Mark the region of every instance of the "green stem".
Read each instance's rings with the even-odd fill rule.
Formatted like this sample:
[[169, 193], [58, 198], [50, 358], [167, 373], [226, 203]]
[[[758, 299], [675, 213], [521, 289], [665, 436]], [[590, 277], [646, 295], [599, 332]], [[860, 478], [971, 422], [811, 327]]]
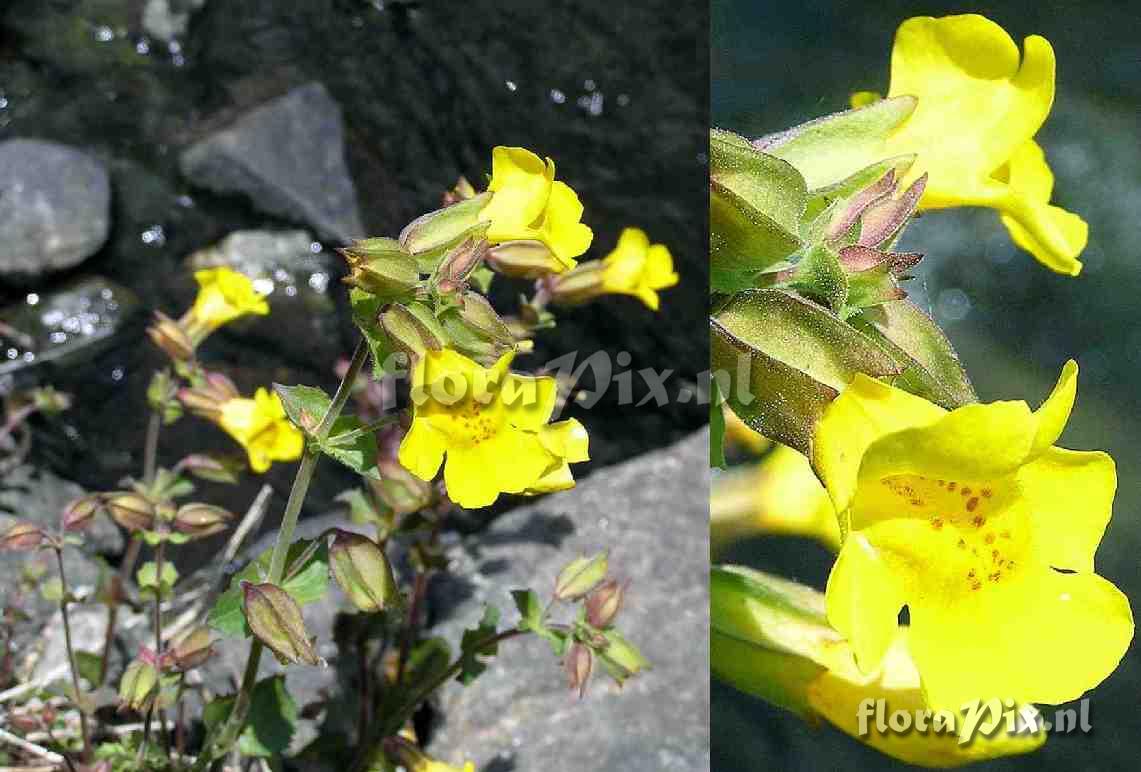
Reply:
[[61, 548], [57, 547], [55, 551], [61, 584], [61, 590], [60, 607], [64, 630], [65, 642], [77, 708], [79, 709], [81, 730], [84, 747], [84, 759], [90, 758], [91, 748], [87, 719], [82, 702], [79, 674], [72, 642], [68, 609], [68, 596], [69, 590], [64, 567]]
[[[360, 338], [350, 364], [325, 414], [312, 433], [314, 440], [308, 444], [299, 464], [273, 548], [267, 581], [279, 585], [284, 574], [287, 554], [312, 477], [321, 454], [319, 444], [326, 439], [332, 426], [351, 395], [353, 386], [369, 354], [367, 342]], [[256, 639], [252, 642], [242, 682], [229, 715], [217, 737], [207, 737], [190, 772], [204, 772], [212, 762], [218, 749], [224, 752], [237, 741], [247, 716], [263, 647]]]

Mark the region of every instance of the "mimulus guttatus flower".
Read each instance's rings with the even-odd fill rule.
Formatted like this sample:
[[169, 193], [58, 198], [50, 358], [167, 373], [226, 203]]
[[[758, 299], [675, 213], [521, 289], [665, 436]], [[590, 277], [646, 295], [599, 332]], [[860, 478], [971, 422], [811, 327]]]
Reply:
[[200, 339], [219, 327], [248, 314], [265, 315], [269, 313], [269, 307], [264, 297], [256, 291], [251, 280], [242, 273], [226, 267], [198, 270], [194, 274], [199, 287], [195, 302], [183, 320], [192, 338]]
[[1112, 673], [1132, 640], [1134, 626], [1128, 600], [1115, 586], [1094, 573], [1093, 557], [1110, 517], [1116, 482], [1115, 464], [1106, 453], [1073, 451], [1054, 446], [1068, 419], [1076, 393], [1077, 364], [1067, 363], [1053, 392], [1036, 412], [1020, 401], [968, 405], [948, 412], [925, 400], [859, 374], [826, 411], [814, 436], [813, 461], [840, 517], [844, 542], [826, 588], [828, 621], [848, 638], [862, 670], [874, 669], [897, 634], [898, 614], [906, 604], [910, 614], [909, 645], [931, 707], [956, 709], [969, 700], [992, 698], [1054, 704], [1077, 698]]
[[[1032, 139], [1050, 112], [1055, 92], [1055, 56], [1049, 41], [1035, 34], [1024, 40], [1024, 54], [1000, 26], [979, 14], [937, 18], [917, 17], [904, 21], [897, 31], [891, 59], [891, 81], [888, 97], [911, 96], [918, 100], [913, 113], [887, 138], [881, 158], [916, 154], [904, 185], [925, 173], [930, 175], [919, 206], [921, 210], [961, 206], [980, 206], [997, 209], [1016, 243], [1053, 271], [1076, 276], [1083, 265], [1076, 259], [1087, 243], [1088, 226], [1079, 216], [1049, 204], [1053, 178], [1042, 151]], [[870, 94], [859, 91], [853, 104], [868, 104]]]
[[615, 249], [603, 259], [603, 291], [607, 293], [625, 294], [637, 297], [653, 311], [659, 308], [658, 291], [678, 284], [678, 275], [674, 272], [672, 258], [667, 247], [660, 244], [651, 244], [646, 233], [638, 228], [625, 228], [622, 233]]
[[455, 766], [436, 759], [429, 756], [411, 742], [402, 737], [395, 737], [385, 740], [384, 746], [386, 753], [403, 768], [409, 772], [476, 772], [476, 768], [473, 762], [467, 761], [461, 766]]
[[302, 434], [287, 418], [279, 397], [263, 388], [259, 388], [253, 398], [233, 398], [221, 403], [215, 419], [218, 425], [245, 448], [251, 469], [260, 474], [268, 470], [274, 461], [293, 461], [300, 457], [304, 448], [304, 439]]
[[442, 464], [449, 497], [460, 506], [473, 508], [492, 504], [500, 493], [536, 493], [573, 487], [568, 463], [587, 460], [587, 440], [584, 428], [575, 420], [549, 424], [558, 395], [554, 378], [522, 376], [509, 371], [514, 352], [506, 353], [489, 369], [452, 350], [437, 351], [428, 350], [417, 360], [412, 375], [413, 424], [399, 447], [399, 463], [423, 480], [432, 480]]
[[486, 237], [491, 244], [515, 241], [539, 241], [546, 245], [554, 255], [561, 270], [568, 270], [576, 265], [575, 258], [584, 253], [590, 245], [593, 235], [589, 227], [581, 223], [583, 207], [574, 191], [563, 182], [555, 180], [555, 164], [550, 158], [544, 159], [523, 148], [499, 146], [493, 149], [492, 177], [487, 189], [494, 194], [480, 213], [480, 219], [488, 222]]

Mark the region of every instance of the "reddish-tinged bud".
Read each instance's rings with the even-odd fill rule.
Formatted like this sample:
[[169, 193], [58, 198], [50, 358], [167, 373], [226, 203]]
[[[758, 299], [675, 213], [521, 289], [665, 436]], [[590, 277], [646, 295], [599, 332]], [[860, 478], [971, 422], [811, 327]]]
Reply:
[[485, 239], [467, 238], [448, 252], [436, 269], [432, 281], [439, 293], [451, 293], [464, 289], [468, 278], [484, 259], [488, 249], [488, 243]]
[[74, 500], [66, 506], [62, 516], [62, 526], [65, 531], [73, 532], [86, 529], [93, 521], [98, 512], [103, 508], [102, 497], [97, 494], [89, 494]]
[[147, 333], [154, 343], [175, 362], [187, 361], [193, 357], [195, 349], [195, 344], [180, 323], [156, 311], [154, 323], [147, 329]]
[[242, 581], [241, 586], [243, 594], [243, 608], [248, 625], [255, 636], [272, 651], [280, 662], [287, 665], [300, 662], [311, 665], [325, 664], [315, 652], [312, 640], [307, 636], [300, 607], [286, 591], [271, 583], [254, 584]]
[[113, 520], [127, 530], [133, 532], [140, 531], [153, 530], [155, 524], [156, 510], [152, 502], [145, 497], [135, 492], [121, 492], [108, 495], [105, 504]]
[[626, 586], [612, 578], [605, 581], [589, 594], [586, 600], [586, 617], [589, 624], [598, 629], [603, 629], [610, 626], [622, 607]]
[[173, 525], [175, 530], [188, 536], [192, 539], [204, 538], [224, 530], [235, 516], [224, 508], [202, 503], [190, 503], [179, 508], [174, 516]]
[[577, 691], [580, 699], [584, 696], [592, 669], [593, 657], [591, 650], [581, 642], [575, 641], [568, 650], [564, 660], [564, 666], [568, 679], [569, 688], [573, 691]]
[[176, 642], [171, 646], [168, 653], [170, 658], [178, 669], [185, 671], [199, 666], [208, 660], [213, 654], [213, 642], [210, 630], [202, 625], [190, 630], [178, 638]]
[[582, 556], [572, 561], [563, 568], [556, 579], [555, 588], [555, 597], [564, 601], [578, 600], [583, 597], [604, 580], [608, 569], [608, 551], [603, 551], [591, 557]]
[[133, 661], [125, 670], [120, 680], [119, 691], [120, 710], [129, 708], [137, 712], [144, 712], [148, 709], [158, 692], [158, 679], [159, 675], [157, 667], [149, 659], [140, 658]]
[[245, 461], [236, 457], [221, 457], [208, 454], [192, 454], [182, 459], [178, 464], [179, 468], [197, 477], [208, 481], [229, 484], [235, 484], [240, 481], [240, 473], [246, 469]]
[[565, 306], [573, 306], [587, 302], [606, 293], [604, 265], [599, 261], [590, 261], [579, 264], [572, 270], [560, 275], [550, 282], [550, 297], [553, 304]]
[[366, 612], [380, 611], [398, 600], [398, 591], [391, 567], [382, 549], [372, 540], [360, 534], [337, 530], [329, 550], [330, 567], [335, 580], [355, 607]]
[[535, 240], [519, 240], [500, 243], [489, 250], [486, 257], [488, 264], [498, 273], [512, 278], [535, 279], [565, 271], [568, 267], [545, 243]]
[[17, 522], [5, 531], [0, 538], [0, 551], [33, 551], [47, 543], [47, 536], [41, 529], [31, 523], [23, 522]]

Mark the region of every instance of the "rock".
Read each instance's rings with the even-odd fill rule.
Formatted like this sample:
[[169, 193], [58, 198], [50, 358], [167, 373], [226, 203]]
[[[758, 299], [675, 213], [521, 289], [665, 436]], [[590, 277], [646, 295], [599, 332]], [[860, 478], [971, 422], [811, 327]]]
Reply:
[[158, 39], [168, 43], [186, 35], [191, 16], [205, 5], [205, 0], [147, 0], [142, 12], [141, 24], [146, 33]]
[[344, 129], [340, 108], [321, 83], [314, 82], [299, 87], [239, 117], [230, 127], [209, 134], [183, 152], [180, 158], [181, 171], [191, 182], [214, 191], [246, 194], [259, 210], [312, 226], [323, 238], [343, 243], [364, 236], [354, 185], [345, 161]]
[[[299, 362], [313, 363], [327, 360], [340, 349], [335, 344], [339, 335], [337, 308], [330, 292], [330, 284], [337, 276], [336, 265], [331, 252], [324, 251], [307, 231], [239, 231], [231, 234], [218, 244], [193, 254], [189, 260], [191, 270], [224, 266], [231, 267], [249, 276], [268, 297], [271, 313], [266, 317], [250, 317], [235, 324], [233, 328], [238, 335], [262, 339]], [[340, 283], [333, 283], [333, 291], [342, 292]]]
[[[72, 501], [85, 493], [83, 488], [48, 471], [24, 464], [9, 472], [0, 491], [0, 512], [10, 514], [22, 520], [32, 522], [46, 529], [58, 529], [64, 508]], [[83, 532], [84, 548], [87, 552], [110, 556], [118, 556], [126, 546], [121, 530], [107, 517], [100, 516], [93, 519], [91, 525]]]
[[[596, 474], [572, 490], [511, 511], [453, 553], [454, 570], [433, 583], [430, 608], [446, 617], [433, 632], [455, 642], [480, 617], [484, 601], [513, 609], [508, 590], [529, 587], [546, 594], [560, 568], [572, 558], [610, 546], [612, 572], [631, 581], [629, 599], [618, 619], [618, 628], [648, 656], [654, 669], [627, 682], [621, 692], [597, 672], [582, 703], [574, 700], [565, 687], [564, 676], [545, 641], [529, 638], [504, 643], [487, 672], [468, 688], [453, 682], [444, 688], [438, 705], [444, 725], [432, 736], [430, 749], [449, 762], [473, 759], [481, 770], [497, 759], [515, 769], [560, 772], [594, 769], [616, 772], [662, 772], [709, 768], [708, 598], [708, 432], [702, 431], [674, 445]], [[517, 615], [504, 610], [509, 624]]]
[[74, 267], [100, 249], [109, 234], [110, 189], [107, 171], [101, 162], [71, 147], [50, 142], [26, 139], [14, 139], [0, 143], [0, 279], [23, 283], [51, 272]]
[[29, 293], [23, 303], [0, 310], [0, 365], [0, 376], [29, 368], [34, 365], [50, 363], [61, 369], [104, 348], [122, 331], [140, 309], [139, 301], [132, 291], [100, 277], [92, 277], [73, 282], [48, 293]]
[[[700, 432], [673, 446], [595, 474], [573, 490], [536, 500], [499, 517], [486, 531], [453, 543], [448, 553], [454, 571], [434, 578], [429, 595], [428, 614], [437, 621], [431, 630], [457, 648], [464, 628], [478, 622], [484, 601], [498, 604], [503, 611], [502, 627], [517, 621], [508, 590], [525, 586], [545, 593], [562, 565], [582, 553], [611, 547], [613, 572], [632, 581], [629, 599], [619, 618], [619, 628], [648, 655], [654, 669], [628, 682], [621, 692], [604, 676], [596, 676], [583, 703], [576, 702], [566, 688], [564, 675], [546, 643], [530, 638], [506, 642], [486, 673], [467, 689], [453, 683], [445, 687], [437, 704], [442, 724], [431, 736], [431, 751], [454, 762], [474, 758], [481, 770], [506, 761], [515, 769], [560, 772], [601, 769], [623, 772], [666, 772], [709, 768], [707, 463], [708, 432]], [[315, 736], [347, 736], [355, 730], [355, 711], [344, 697], [344, 684], [357, 685], [355, 664], [340, 655], [334, 642], [338, 615], [347, 605], [333, 583], [326, 598], [304, 608], [306, 629], [331, 667], [281, 667], [270, 655], [261, 658], [259, 678], [286, 671], [287, 684], [299, 707], [330, 700], [322, 721], [303, 720], [291, 746], [295, 751]], [[228, 638], [220, 642], [204, 677], [208, 684], [241, 676], [249, 643]], [[311, 538], [332, 527], [368, 532], [338, 513], [300, 521], [296, 538]], [[246, 551], [246, 560], [273, 545], [272, 532]], [[401, 554], [394, 554], [397, 573], [406, 576]]]

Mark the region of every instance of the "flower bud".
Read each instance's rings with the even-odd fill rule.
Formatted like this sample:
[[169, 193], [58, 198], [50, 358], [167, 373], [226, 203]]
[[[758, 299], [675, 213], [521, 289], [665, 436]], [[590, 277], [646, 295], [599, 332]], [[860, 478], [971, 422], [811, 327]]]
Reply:
[[484, 296], [475, 292], [466, 292], [462, 297], [462, 308], [459, 315], [466, 325], [489, 339], [502, 344], [510, 344], [514, 343], [514, 337], [507, 325]]
[[427, 350], [438, 350], [444, 346], [445, 336], [434, 319], [430, 319], [431, 311], [426, 309], [421, 312], [418, 304], [406, 305], [394, 304], [383, 311], [380, 318], [381, 325], [385, 332], [397, 347], [412, 357], [419, 357]]
[[111, 494], [106, 499], [106, 506], [112, 518], [122, 527], [130, 532], [152, 530], [155, 524], [156, 511], [152, 502], [145, 497], [135, 492], [120, 492]]
[[224, 508], [202, 503], [190, 503], [179, 508], [174, 516], [173, 523], [175, 530], [188, 536], [192, 539], [204, 538], [224, 530], [235, 516]]
[[395, 296], [410, 292], [419, 283], [419, 273], [416, 260], [401, 248], [396, 240], [384, 238], [374, 238], [356, 242], [340, 251], [350, 265], [350, 275], [344, 279], [345, 283], [382, 296]]
[[254, 636], [273, 651], [279, 662], [286, 665], [301, 662], [311, 665], [324, 664], [317, 655], [312, 642], [307, 636], [301, 611], [297, 603], [285, 590], [271, 583], [255, 584], [243, 581], [240, 586], [243, 594], [243, 609], [248, 624]]
[[137, 712], [146, 712], [157, 693], [159, 673], [155, 664], [146, 658], [138, 658], [130, 663], [124, 672], [120, 680], [119, 691], [120, 710], [129, 708]]
[[558, 305], [569, 306], [585, 303], [605, 293], [605, 266], [597, 260], [579, 264], [576, 268], [555, 278], [550, 284], [551, 302]]
[[650, 663], [638, 649], [615, 630], [606, 630], [603, 634], [606, 641], [605, 647], [600, 648], [597, 653], [610, 675], [620, 684], [630, 677], [650, 667]]
[[177, 391], [178, 400], [189, 410], [196, 415], [211, 420], [216, 419], [223, 403], [241, 397], [240, 393], [232, 381], [223, 374], [216, 372], [208, 372], [202, 381], [189, 388], [183, 388]]
[[586, 689], [592, 669], [593, 656], [589, 648], [581, 642], [575, 641], [568, 649], [564, 662], [564, 666], [568, 679], [569, 688], [573, 691], [577, 691], [580, 700], [584, 697]]
[[71, 501], [66, 507], [62, 516], [62, 530], [72, 532], [84, 530], [93, 522], [94, 518], [103, 505], [102, 497], [97, 494], [89, 494]]
[[480, 225], [479, 213], [491, 198], [491, 193], [484, 193], [423, 215], [407, 225], [401, 233], [399, 239], [400, 244], [409, 254], [416, 255], [447, 246], [461, 240], [468, 232]]
[[476, 195], [476, 191], [470, 182], [463, 175], [457, 181], [456, 185], [450, 190], [445, 192], [442, 197], [442, 205], [447, 206], [472, 198]]
[[192, 454], [183, 458], [178, 467], [200, 479], [218, 483], [233, 484], [239, 482], [240, 474], [246, 467], [245, 461], [239, 458], [218, 456], [209, 454]]
[[615, 579], [611, 578], [605, 581], [591, 592], [587, 598], [585, 603], [587, 621], [592, 626], [599, 629], [603, 629], [610, 626], [620, 610], [625, 596], [625, 585], [621, 584]]
[[367, 612], [377, 612], [397, 601], [399, 596], [391, 567], [382, 549], [372, 540], [365, 536], [351, 532], [338, 530], [329, 549], [330, 566], [334, 579], [357, 609]]
[[169, 656], [178, 669], [185, 671], [199, 666], [208, 660], [213, 654], [213, 642], [210, 630], [202, 625], [190, 630], [178, 638], [169, 649]]
[[47, 539], [46, 535], [39, 527], [27, 522], [16, 522], [0, 537], [0, 551], [31, 551], [37, 549], [46, 543]]
[[568, 563], [560, 572], [556, 579], [554, 596], [560, 600], [567, 601], [580, 599], [602, 582], [608, 569], [608, 551], [603, 551], [591, 557], [582, 556]]
[[546, 244], [537, 240], [518, 240], [500, 243], [489, 250], [486, 257], [487, 262], [497, 272], [510, 278], [535, 279], [565, 271], [567, 266]]
[[445, 294], [452, 293], [465, 288], [467, 279], [483, 260], [488, 250], [487, 240], [468, 237], [450, 250], [437, 267], [432, 282], [438, 292]]
[[156, 310], [155, 321], [146, 330], [153, 343], [175, 362], [182, 362], [190, 360], [194, 356], [195, 345], [187, 332], [178, 322]]

